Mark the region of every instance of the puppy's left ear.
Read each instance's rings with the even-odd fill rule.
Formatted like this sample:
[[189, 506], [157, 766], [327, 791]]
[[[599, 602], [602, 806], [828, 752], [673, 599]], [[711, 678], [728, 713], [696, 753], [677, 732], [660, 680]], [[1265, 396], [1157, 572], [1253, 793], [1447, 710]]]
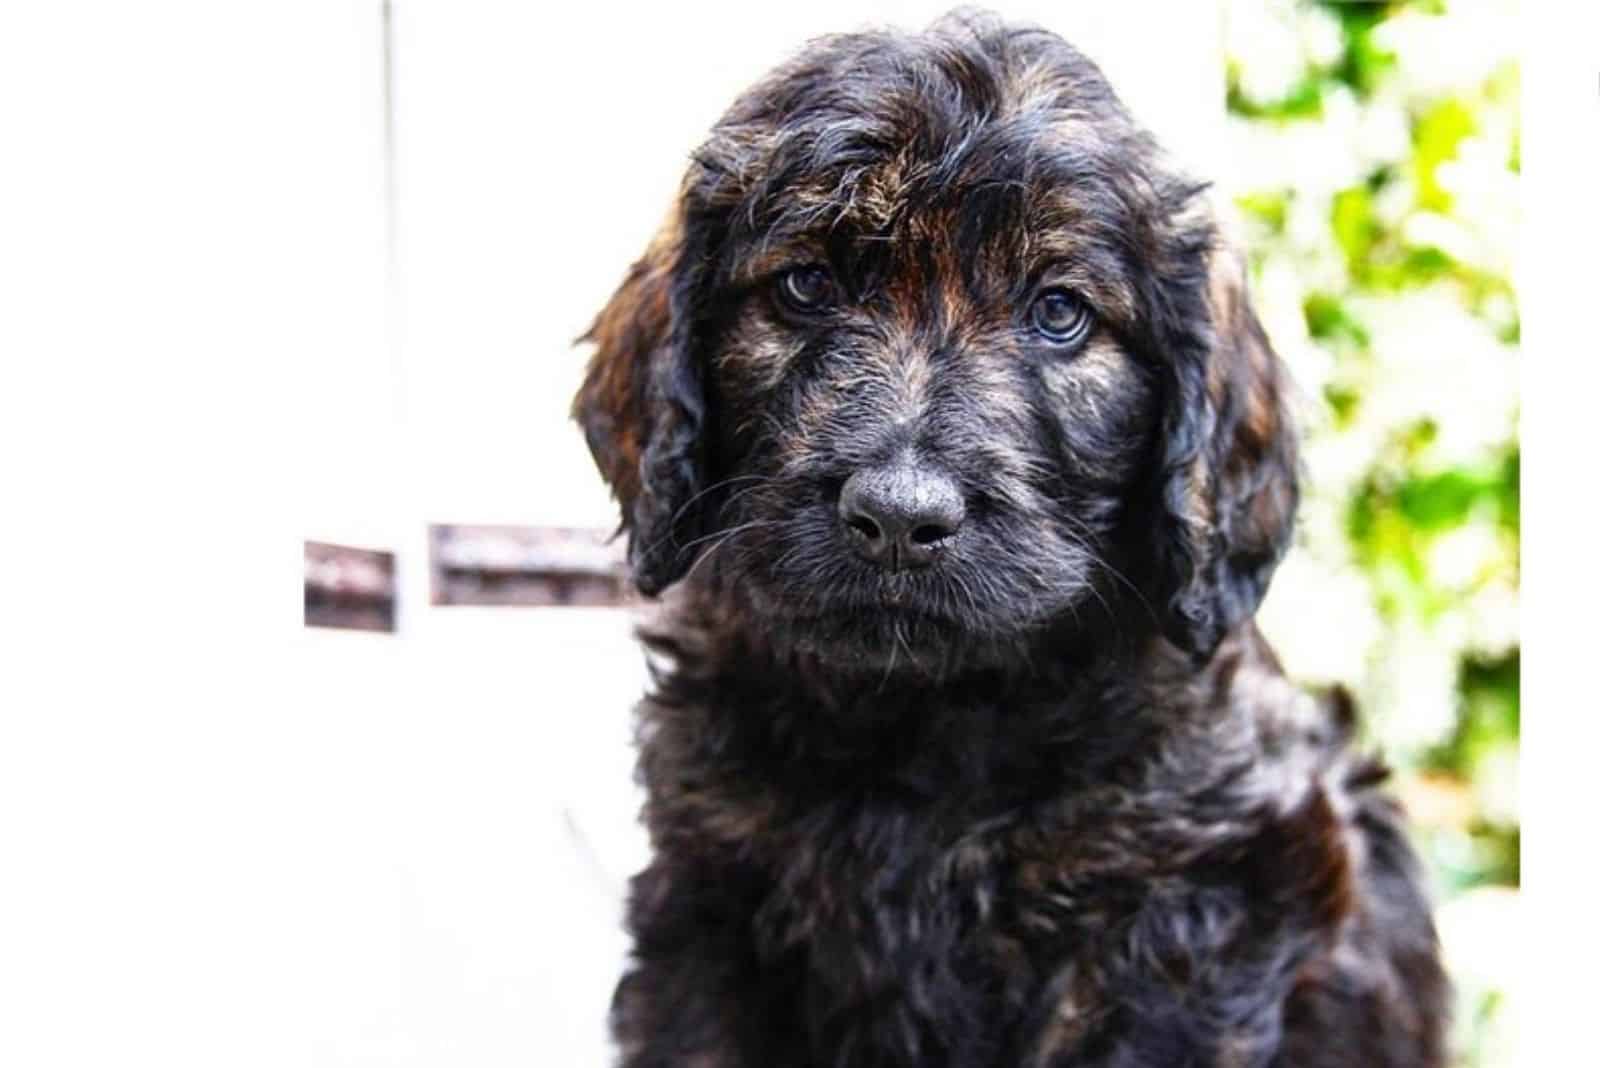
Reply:
[[635, 584], [646, 595], [656, 595], [683, 574], [692, 558], [687, 545], [695, 539], [698, 521], [691, 508], [704, 483], [706, 408], [704, 387], [695, 354], [694, 297], [699, 275], [698, 258], [686, 242], [686, 224], [680, 204], [581, 339], [597, 345], [572, 410], [582, 427], [593, 458], [620, 505], [622, 530], [629, 535], [628, 557]]
[[1298, 493], [1296, 437], [1288, 406], [1289, 381], [1249, 302], [1243, 258], [1216, 238], [1214, 226], [1208, 221], [1189, 230], [1172, 262], [1187, 263], [1166, 275], [1164, 345], [1171, 359], [1158, 504], [1158, 563], [1167, 637], [1202, 661], [1209, 658], [1224, 635], [1253, 615], [1292, 536]]

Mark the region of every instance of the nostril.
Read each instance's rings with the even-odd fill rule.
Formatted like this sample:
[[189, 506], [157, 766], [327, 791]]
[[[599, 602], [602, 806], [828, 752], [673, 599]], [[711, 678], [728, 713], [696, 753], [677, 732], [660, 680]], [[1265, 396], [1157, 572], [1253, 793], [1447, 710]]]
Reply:
[[903, 462], [892, 466], [859, 470], [850, 476], [842, 487], [838, 504], [838, 516], [856, 554], [892, 571], [930, 565], [948, 549], [965, 516], [965, 507], [959, 485], [936, 469]]
[[846, 525], [861, 534], [870, 541], [875, 541], [882, 537], [881, 527], [867, 516], [858, 514], [849, 518]]

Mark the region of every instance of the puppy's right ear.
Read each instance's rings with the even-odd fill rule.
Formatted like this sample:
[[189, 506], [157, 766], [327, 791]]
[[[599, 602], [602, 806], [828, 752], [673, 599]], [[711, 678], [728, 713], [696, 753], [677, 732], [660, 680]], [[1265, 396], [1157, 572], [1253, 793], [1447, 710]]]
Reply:
[[693, 350], [692, 291], [699, 271], [686, 250], [681, 206], [671, 217], [581, 339], [597, 345], [572, 408], [597, 465], [620, 505], [622, 530], [629, 534], [629, 561], [635, 584], [645, 595], [655, 595], [683, 574], [692, 558], [688, 546], [695, 538], [700, 522], [690, 507], [704, 483], [705, 392]]

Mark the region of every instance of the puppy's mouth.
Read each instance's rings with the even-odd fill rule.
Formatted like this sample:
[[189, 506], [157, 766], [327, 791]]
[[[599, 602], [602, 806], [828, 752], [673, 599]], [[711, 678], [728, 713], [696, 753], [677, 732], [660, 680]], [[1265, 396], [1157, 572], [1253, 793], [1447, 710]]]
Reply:
[[915, 573], [884, 574], [867, 581], [851, 583], [846, 588], [824, 592], [814, 590], [770, 597], [768, 608], [792, 626], [810, 629], [814, 635], [871, 644], [881, 641], [949, 641], [974, 634], [973, 606], [962, 607], [943, 576]]
[[953, 590], [946, 588], [948, 582], [942, 576], [900, 572], [884, 574], [866, 588], [837, 599], [836, 610], [863, 615], [874, 615], [895, 622], [923, 621], [958, 626], [963, 620], [953, 600]]
[[820, 657], [839, 668], [859, 668], [878, 671], [897, 666], [903, 671], [935, 672], [979, 645], [972, 630], [950, 616], [909, 609], [840, 609], [792, 618], [786, 623], [794, 648]]

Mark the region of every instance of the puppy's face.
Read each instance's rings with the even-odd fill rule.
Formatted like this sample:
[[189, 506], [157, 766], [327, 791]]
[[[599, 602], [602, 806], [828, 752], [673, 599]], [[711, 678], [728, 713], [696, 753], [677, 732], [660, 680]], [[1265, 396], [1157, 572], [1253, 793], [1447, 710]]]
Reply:
[[[1006, 647], [1048, 625], [1129, 626], [1128, 604], [1198, 653], [1254, 605], [1283, 541], [1293, 504], [1292, 460], [1279, 419], [1275, 365], [1237, 288], [1214, 263], [1211, 228], [1190, 184], [1168, 173], [1090, 62], [1050, 34], [955, 21], [920, 36], [861, 35], [820, 41], [738, 101], [697, 155], [675, 216], [594, 326], [600, 348], [577, 406], [597, 458], [623, 502], [636, 578], [649, 593], [688, 573], [745, 609], [764, 632], [862, 664]], [[1254, 503], [1224, 497], [1237, 481]]]
[[[1023, 152], [1006, 152], [1038, 136], [1014, 119], [927, 131], [927, 119], [886, 130], [894, 140], [765, 193], [751, 205], [766, 224], [725, 247], [727, 281], [717, 287], [718, 320], [708, 325], [709, 384], [717, 419], [712, 478], [732, 479], [711, 531], [732, 530], [705, 567], [741, 589], [757, 607], [809, 638], [872, 654], [901, 641], [913, 657], [931, 644], [973, 636], [1005, 637], [1087, 607], [1116, 557], [1116, 533], [1150, 447], [1159, 389], [1152, 370], [1124, 340], [1130, 296], [1115, 261], [1064, 219], [1083, 218], [1090, 189], [1040, 179]], [[798, 206], [827, 207], [786, 223]]]

